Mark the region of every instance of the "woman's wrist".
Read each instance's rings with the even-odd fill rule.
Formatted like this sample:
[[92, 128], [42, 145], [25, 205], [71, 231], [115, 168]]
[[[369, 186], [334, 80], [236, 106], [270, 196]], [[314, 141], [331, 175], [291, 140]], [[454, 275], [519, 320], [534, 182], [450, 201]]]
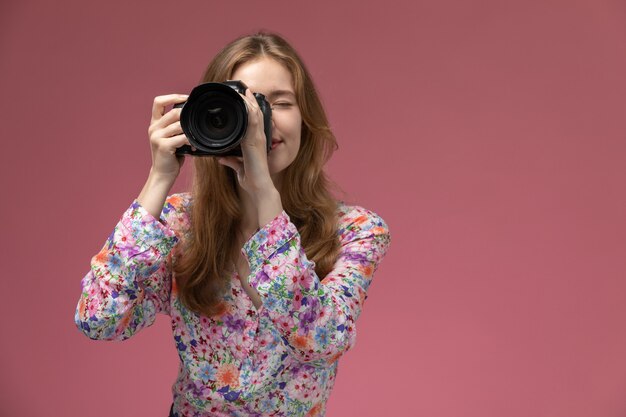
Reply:
[[255, 201], [255, 206], [257, 207], [258, 225], [259, 229], [263, 227], [280, 214], [282, 213], [283, 209], [280, 194], [272, 183], [271, 186], [258, 190], [253, 197]]
[[147, 180], [137, 199], [137, 200], [151, 215], [157, 219], [159, 219], [164, 204], [168, 194], [175, 181], [176, 178], [161, 175], [151, 170], [151, 171]]
[[165, 174], [158, 171], [153, 167], [151, 167], [149, 174], [148, 180], [152, 183], [156, 185], [167, 186], [172, 187], [177, 177], [177, 173], [173, 174]]

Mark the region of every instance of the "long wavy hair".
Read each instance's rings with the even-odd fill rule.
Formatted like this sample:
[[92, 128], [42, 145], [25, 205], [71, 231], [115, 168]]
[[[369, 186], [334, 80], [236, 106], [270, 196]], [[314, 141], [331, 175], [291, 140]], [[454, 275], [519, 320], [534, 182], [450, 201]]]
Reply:
[[[336, 139], [330, 128], [326, 115], [309, 73], [296, 51], [279, 35], [268, 33], [258, 33], [242, 37], [230, 43], [214, 57], [203, 75], [201, 82], [221, 82], [230, 78], [240, 65], [264, 57], [274, 59], [288, 69], [293, 78], [296, 99], [302, 116], [301, 144], [294, 162], [284, 170], [280, 192], [283, 208], [298, 229], [303, 247], [308, 259], [314, 261], [316, 274], [322, 279], [332, 268], [338, 256], [340, 245], [337, 233], [336, 216], [337, 203], [330, 190], [332, 185], [323, 171], [323, 166], [337, 146]], [[179, 299], [190, 310], [209, 316], [220, 313], [223, 296], [228, 287], [233, 261], [232, 256], [239, 248], [235, 247], [241, 219], [241, 211], [236, 176], [231, 169], [217, 163], [214, 157], [196, 157], [194, 161], [191, 213], [191, 228], [175, 261], [174, 268]]]

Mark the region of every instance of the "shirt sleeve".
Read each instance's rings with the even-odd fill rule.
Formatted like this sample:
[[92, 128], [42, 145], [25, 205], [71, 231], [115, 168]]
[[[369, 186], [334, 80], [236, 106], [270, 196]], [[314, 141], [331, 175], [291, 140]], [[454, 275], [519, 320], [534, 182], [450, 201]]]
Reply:
[[263, 301], [261, 313], [269, 315], [287, 345], [298, 360], [312, 363], [332, 363], [354, 344], [356, 336], [355, 324], [360, 313], [375, 271], [386, 252], [390, 241], [388, 227], [378, 215], [356, 206], [348, 213], [341, 213], [339, 233], [342, 245], [339, 256], [331, 272], [321, 280], [316, 274], [314, 262], [308, 260], [302, 247], [299, 232], [284, 211], [254, 235], [241, 249], [249, 262], [251, 274], [249, 278], [250, 283], [259, 293]]
[[[170, 253], [178, 239], [163, 215], [158, 221], [142, 207], [138, 202], [134, 201], [119, 221], [100, 252], [92, 258], [90, 270], [81, 282], [82, 290], [75, 314], [75, 322], [78, 328], [91, 339], [106, 340], [126, 340], [143, 328], [153, 324], [157, 313], [169, 313], [169, 297], [171, 290], [171, 268]], [[167, 201], [163, 212], [172, 209], [171, 203]]]

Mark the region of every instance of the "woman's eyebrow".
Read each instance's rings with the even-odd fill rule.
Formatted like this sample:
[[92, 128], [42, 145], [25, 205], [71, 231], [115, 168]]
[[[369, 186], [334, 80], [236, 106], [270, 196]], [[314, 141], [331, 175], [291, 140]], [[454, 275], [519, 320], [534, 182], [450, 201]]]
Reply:
[[290, 96], [295, 97], [295, 93], [293, 91], [289, 90], [274, 90], [270, 92], [268, 96], [270, 99], [286, 95]]

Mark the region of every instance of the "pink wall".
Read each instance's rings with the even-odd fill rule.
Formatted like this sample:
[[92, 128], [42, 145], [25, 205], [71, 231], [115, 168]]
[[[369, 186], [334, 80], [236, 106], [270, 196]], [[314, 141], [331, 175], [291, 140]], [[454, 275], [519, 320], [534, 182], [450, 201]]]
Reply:
[[353, 201], [379, 212], [388, 222], [394, 235], [391, 250], [380, 268], [359, 324], [358, 345], [342, 359], [338, 381], [329, 405], [328, 417], [374, 416], [485, 417], [620, 417], [626, 413], [626, 3], [617, 0], [465, 1], [265, 1], [261, 2], [189, 1], [112, 2], [3, 0], [0, 6], [0, 105], [2, 146], [2, 277], [4, 288], [0, 311], [0, 415], [24, 417], [166, 416], [178, 360], [165, 315], [154, 326], [125, 343], [91, 342], [74, 327], [73, 316], [82, 277], [120, 215], [140, 190], [149, 168], [147, 129], [153, 96], [192, 89], [209, 58], [228, 40], [261, 27], [283, 33], [300, 50], [315, 77], [341, 145], [328, 169]]

